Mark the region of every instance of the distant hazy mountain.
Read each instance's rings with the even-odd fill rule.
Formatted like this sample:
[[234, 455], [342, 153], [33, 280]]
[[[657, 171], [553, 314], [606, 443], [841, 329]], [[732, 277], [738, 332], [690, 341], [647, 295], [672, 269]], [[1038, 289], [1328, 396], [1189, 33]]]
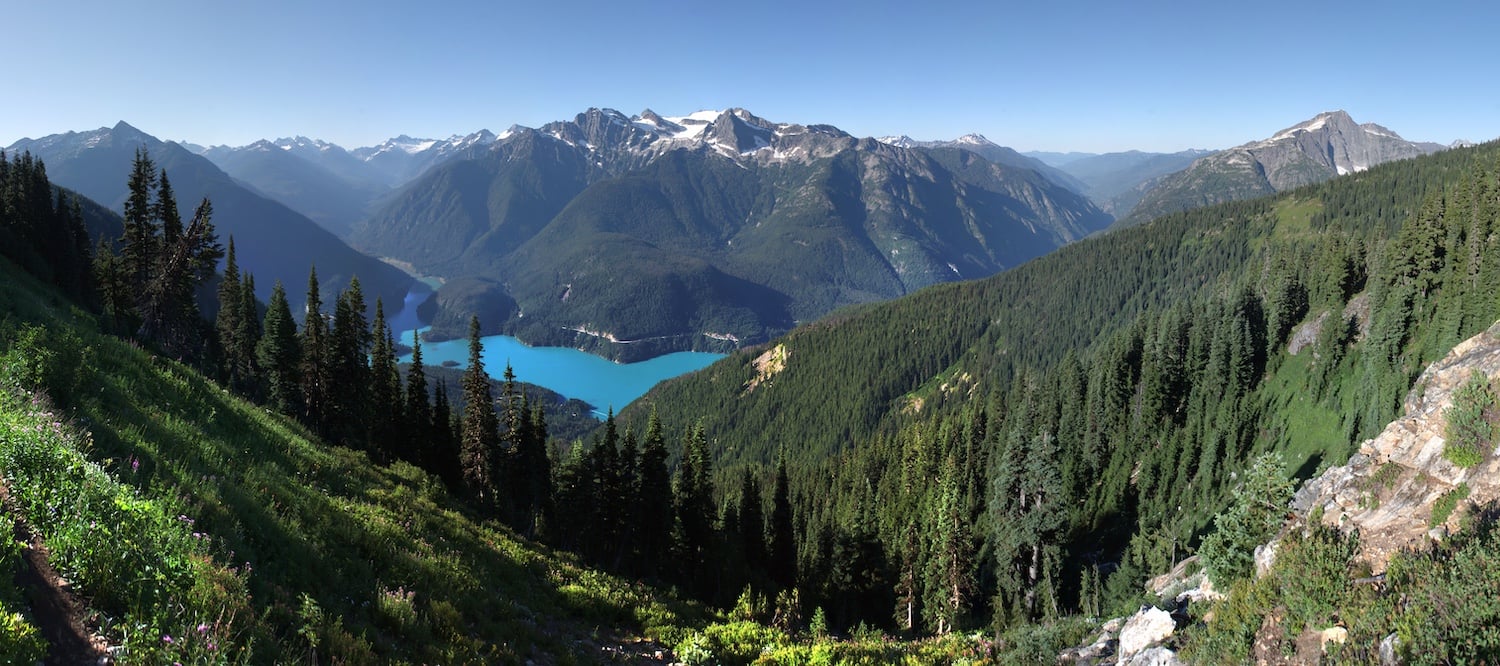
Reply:
[[[217, 146], [203, 150], [201, 154], [231, 176], [264, 195], [286, 205], [341, 237], [347, 236], [353, 225], [364, 219], [370, 206], [380, 197], [390, 192], [389, 188], [372, 180], [363, 180], [342, 176], [330, 169], [320, 150], [316, 154], [300, 149], [290, 139], [274, 142], [264, 140], [242, 147]], [[331, 144], [325, 144], [327, 150], [336, 150], [348, 156], [347, 152]]]
[[498, 138], [495, 134], [485, 129], [465, 136], [455, 135], [445, 140], [417, 139], [404, 135], [386, 141], [376, 146], [357, 148], [348, 153], [366, 165], [363, 174], [388, 187], [398, 187], [409, 182], [437, 164], [468, 154], [471, 149], [481, 149], [490, 145]]
[[1067, 162], [1058, 168], [1085, 184], [1083, 192], [1103, 209], [1118, 218], [1129, 214], [1143, 194], [1142, 184], [1150, 183], [1159, 177], [1185, 169], [1195, 160], [1210, 153], [1206, 150], [1188, 150], [1176, 153], [1154, 153], [1135, 151], [1084, 156]]
[[1270, 138], [1249, 143], [1200, 158], [1184, 171], [1164, 177], [1144, 194], [1132, 213], [1118, 224], [1122, 226], [1140, 223], [1163, 214], [1227, 201], [1248, 199], [1323, 181], [1339, 175], [1358, 172], [1381, 163], [1423, 155], [1442, 149], [1440, 144], [1410, 142], [1388, 129], [1372, 123], [1358, 124], [1343, 110], [1321, 113], [1311, 119], [1278, 132]]
[[396, 309], [412, 280], [402, 272], [378, 260], [356, 252], [325, 229], [286, 206], [247, 189], [207, 159], [173, 143], [165, 143], [122, 122], [113, 127], [86, 132], [74, 132], [18, 141], [7, 150], [15, 152], [26, 150], [44, 160], [51, 180], [120, 212], [127, 194], [127, 180], [136, 149], [144, 145], [155, 163], [167, 171], [183, 212], [188, 212], [206, 195], [214, 204], [214, 222], [222, 242], [234, 235], [240, 267], [255, 273], [259, 295], [266, 299], [277, 279], [283, 282], [294, 309], [300, 311], [304, 303], [309, 268], [316, 264], [325, 293], [331, 294], [347, 285], [352, 276], [359, 276], [368, 302], [373, 304], [377, 296]]
[[440, 164], [413, 182], [351, 236], [357, 247], [408, 261], [426, 273], [491, 279], [462, 282], [463, 295], [439, 291], [444, 308], [515, 303], [513, 311], [480, 313], [482, 321], [533, 342], [589, 347], [618, 358], [636, 358], [674, 349], [724, 349], [759, 340], [840, 306], [889, 298], [938, 282], [979, 277], [1011, 267], [1104, 227], [1111, 219], [1086, 199], [1033, 170], [995, 163], [967, 146], [910, 148], [854, 137], [831, 126], [772, 123], [740, 109], [667, 118], [648, 110], [635, 117], [593, 108], [569, 121], [507, 131], [483, 150]]
[[1024, 151], [1021, 154], [1041, 161], [1051, 166], [1060, 168], [1072, 162], [1085, 158], [1098, 156], [1098, 153], [1078, 152]]
[[1022, 154], [1010, 148], [995, 144], [982, 135], [971, 133], [950, 141], [916, 141], [907, 136], [885, 137], [879, 139], [882, 143], [905, 148], [956, 148], [971, 151], [993, 163], [1036, 171], [1056, 183], [1079, 193], [1084, 193], [1085, 184], [1063, 170], [1057, 168], [1042, 160]]

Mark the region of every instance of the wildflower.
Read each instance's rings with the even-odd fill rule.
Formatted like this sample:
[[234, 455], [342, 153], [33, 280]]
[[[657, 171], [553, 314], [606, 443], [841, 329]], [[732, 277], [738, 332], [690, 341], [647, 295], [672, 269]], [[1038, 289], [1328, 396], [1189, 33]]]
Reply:
[[132, 473], [137, 473], [140, 465], [140, 460], [132, 456], [131, 461], [131, 465]]
[[208, 631], [209, 627], [206, 623], [200, 623], [197, 628], [198, 633], [204, 633]]
[[174, 644], [173, 638], [169, 635], [162, 635], [162, 641], [167, 644]]

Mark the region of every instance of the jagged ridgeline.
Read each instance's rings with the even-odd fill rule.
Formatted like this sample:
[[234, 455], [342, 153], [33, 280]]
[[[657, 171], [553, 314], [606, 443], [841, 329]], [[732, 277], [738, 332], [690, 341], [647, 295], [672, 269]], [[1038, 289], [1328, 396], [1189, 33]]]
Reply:
[[[1390, 164], [1273, 197], [1190, 211], [1072, 245], [1011, 271], [982, 281], [933, 287], [898, 301], [841, 312], [698, 373], [663, 384], [621, 415], [629, 423], [655, 408], [672, 429], [701, 424], [725, 478], [786, 454], [797, 504], [802, 591], [841, 622], [879, 623], [917, 630], [1015, 624], [1137, 599], [1144, 573], [1159, 571], [1195, 550], [1246, 461], [1256, 452], [1278, 452], [1298, 477], [1346, 459], [1360, 440], [1382, 429], [1424, 364], [1500, 317], [1500, 241], [1495, 234], [1500, 146], [1493, 143]], [[855, 581], [876, 602], [850, 609], [843, 581]]]
[[[772, 123], [740, 109], [669, 119], [646, 113], [630, 119], [612, 110], [592, 109], [570, 121], [549, 124], [539, 129], [513, 128], [484, 150], [437, 166], [393, 196], [388, 204], [350, 232], [356, 247], [409, 262], [424, 272], [451, 278], [478, 278], [439, 291], [440, 306], [463, 314], [482, 304], [503, 303], [485, 323], [530, 343], [580, 347], [621, 361], [684, 349], [724, 351], [763, 341], [845, 305], [894, 298], [935, 283], [982, 277], [1012, 267], [1101, 229], [1112, 220], [1086, 199], [1029, 167], [1005, 166], [975, 153], [991, 143], [909, 148], [855, 137], [830, 126]], [[438, 317], [433, 333], [442, 337], [463, 334], [444, 323], [457, 317]]]

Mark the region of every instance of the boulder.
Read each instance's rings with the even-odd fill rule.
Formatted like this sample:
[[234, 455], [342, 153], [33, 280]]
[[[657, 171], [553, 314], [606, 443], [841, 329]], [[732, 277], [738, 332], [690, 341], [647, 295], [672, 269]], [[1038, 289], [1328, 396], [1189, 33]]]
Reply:
[[1147, 649], [1133, 656], [1128, 662], [1128, 666], [1178, 666], [1182, 663], [1178, 658], [1175, 652], [1169, 649], [1159, 646]]
[[1330, 645], [1341, 645], [1345, 643], [1349, 632], [1343, 627], [1334, 626], [1323, 630], [1319, 632], [1320, 646], [1323, 653], [1327, 653]]
[[1119, 638], [1117, 664], [1121, 666], [1132, 663], [1131, 659], [1138, 654], [1170, 637], [1177, 626], [1175, 621], [1167, 611], [1148, 606], [1143, 608], [1126, 622], [1120, 631]]
[[1254, 560], [1255, 574], [1257, 578], [1263, 577], [1270, 571], [1274, 564], [1278, 547], [1276, 540], [1266, 544], [1257, 546], [1254, 550]]

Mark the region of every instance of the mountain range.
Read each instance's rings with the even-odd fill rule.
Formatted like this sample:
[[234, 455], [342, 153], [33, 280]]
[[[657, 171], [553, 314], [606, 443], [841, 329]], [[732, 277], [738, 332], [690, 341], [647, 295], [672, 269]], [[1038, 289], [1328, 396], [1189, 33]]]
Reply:
[[[1442, 148], [1437, 144], [1407, 142], [1378, 124], [1357, 125], [1342, 111], [1325, 113], [1264, 139], [1219, 152], [1024, 155], [973, 133], [950, 141], [918, 141], [905, 136], [860, 139], [832, 126], [770, 122], [740, 108], [667, 117], [648, 110], [630, 117], [610, 109], [590, 109], [567, 121], [428, 139], [403, 136], [355, 150], [300, 136], [236, 147], [162, 143], [127, 126], [18, 142], [10, 150], [29, 150], [47, 160], [60, 184], [119, 208], [124, 178], [112, 176], [134, 148], [102, 151], [116, 145], [148, 145], [170, 171], [189, 170], [186, 193], [196, 197], [195, 183], [212, 181], [223, 227], [234, 232], [255, 271], [285, 280], [324, 252], [266, 251], [243, 235], [270, 231], [271, 225], [244, 225], [246, 218], [280, 220], [282, 238], [314, 238], [313, 246], [333, 248], [338, 239], [307, 231], [309, 220], [356, 249], [451, 283], [424, 310], [434, 319], [434, 338], [461, 335], [469, 313], [479, 313], [487, 331], [514, 334], [531, 343], [581, 347], [617, 359], [637, 359], [684, 348], [725, 351], [766, 339], [844, 306], [889, 299], [933, 284], [989, 276], [1110, 226], [1140, 223], [1167, 212], [1278, 191]], [[342, 246], [323, 272], [338, 285], [355, 272], [375, 274], [388, 301], [405, 277]]]
[[255, 275], [258, 295], [265, 300], [278, 280], [284, 284], [292, 310], [300, 312], [305, 301], [309, 269], [316, 264], [323, 292], [333, 295], [358, 276], [369, 304], [378, 297], [390, 304], [400, 304], [414, 281], [402, 271], [350, 248], [333, 234], [282, 203], [244, 187], [207, 159], [177, 144], [162, 141], [121, 121], [113, 127], [20, 140], [6, 150], [13, 154], [26, 151], [43, 160], [52, 181], [119, 212], [128, 194], [127, 180], [137, 148], [145, 148], [156, 166], [167, 171], [180, 205], [186, 211], [206, 196], [214, 203], [214, 222], [221, 242], [227, 244], [230, 237], [235, 239], [239, 266]]
[[648, 110], [631, 118], [609, 109], [591, 109], [573, 118], [535, 128], [513, 128], [470, 158], [442, 163], [409, 185], [349, 236], [356, 248], [409, 262], [419, 271], [450, 278], [481, 277], [516, 305], [507, 311], [480, 313], [488, 325], [534, 343], [587, 347], [615, 358], [638, 358], [673, 349], [729, 349], [762, 340], [842, 306], [890, 298], [936, 283], [986, 276], [1024, 262], [1109, 225], [1111, 218], [1082, 196], [1034, 170], [998, 164], [961, 145], [908, 147], [855, 137], [832, 126], [773, 123], [740, 108], [666, 118]]
[[1340, 175], [1360, 172], [1378, 164], [1432, 153], [1445, 148], [1440, 144], [1407, 141], [1394, 132], [1374, 123], [1358, 124], [1345, 111], [1330, 111], [1285, 129], [1264, 140], [1254, 141], [1200, 158], [1184, 170], [1164, 176], [1150, 185], [1129, 215], [1120, 221], [1120, 225], [1137, 224], [1165, 214], [1226, 201], [1250, 199], [1324, 181]]

